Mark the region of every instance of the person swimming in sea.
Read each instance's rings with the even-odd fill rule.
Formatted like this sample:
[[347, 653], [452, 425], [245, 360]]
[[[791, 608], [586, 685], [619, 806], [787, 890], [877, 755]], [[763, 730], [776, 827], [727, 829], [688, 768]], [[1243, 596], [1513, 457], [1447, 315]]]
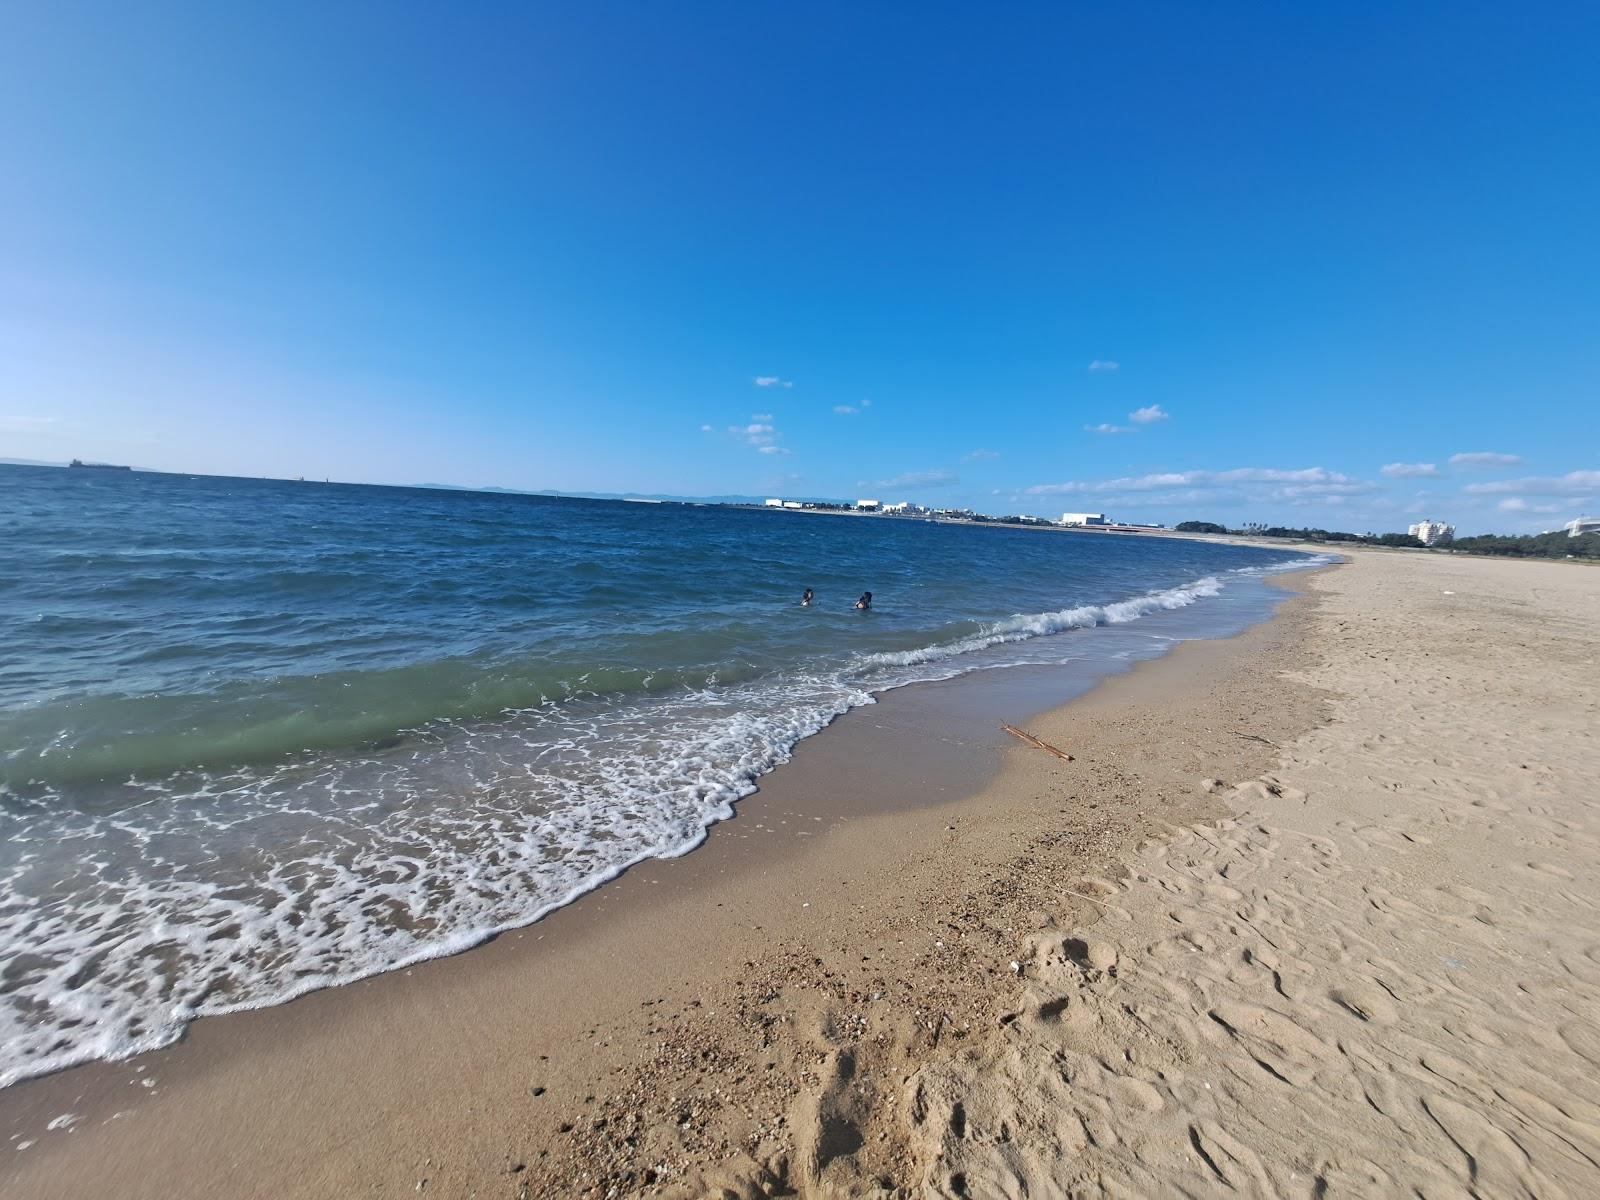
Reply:
[[871, 609], [872, 601], [872, 593], [868, 591], [863, 593], [854, 606], [855, 610], [864, 612]]
[[807, 587], [804, 591], [800, 603], [802, 607], [809, 607], [812, 603], [814, 596], [813, 588]]

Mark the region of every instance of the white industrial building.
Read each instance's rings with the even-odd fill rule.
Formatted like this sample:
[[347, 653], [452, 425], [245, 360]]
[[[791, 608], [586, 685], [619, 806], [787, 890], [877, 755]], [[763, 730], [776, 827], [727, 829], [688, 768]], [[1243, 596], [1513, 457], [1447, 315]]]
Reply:
[[856, 511], [867, 512], [876, 512], [880, 511], [882, 507], [879, 500], [874, 499], [858, 499], [855, 505]]
[[1060, 523], [1065, 526], [1081, 527], [1086, 526], [1108, 526], [1114, 523], [1103, 513], [1063, 513]]
[[1454, 526], [1446, 523], [1426, 520], [1409, 526], [1408, 531], [1409, 535], [1415, 538], [1425, 546], [1432, 546], [1445, 537], [1453, 537], [1455, 530]]
[[1570, 538], [1590, 533], [1600, 533], [1600, 518], [1581, 516], [1565, 524], [1563, 528]]

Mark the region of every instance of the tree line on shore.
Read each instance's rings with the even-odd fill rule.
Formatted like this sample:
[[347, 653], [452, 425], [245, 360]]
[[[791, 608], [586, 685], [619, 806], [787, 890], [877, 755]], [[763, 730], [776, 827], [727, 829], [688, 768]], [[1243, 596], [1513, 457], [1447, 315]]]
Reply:
[[[1562, 531], [1529, 535], [1479, 535], [1467, 537], [1442, 537], [1433, 544], [1432, 550], [1504, 556], [1551, 558], [1600, 558], [1600, 534], [1591, 533], [1573, 537]], [[1174, 526], [1177, 532], [1244, 535], [1330, 543], [1351, 543], [1421, 549], [1421, 542], [1409, 533], [1360, 534], [1311, 528], [1251, 525], [1238, 529], [1207, 521], [1183, 521]]]

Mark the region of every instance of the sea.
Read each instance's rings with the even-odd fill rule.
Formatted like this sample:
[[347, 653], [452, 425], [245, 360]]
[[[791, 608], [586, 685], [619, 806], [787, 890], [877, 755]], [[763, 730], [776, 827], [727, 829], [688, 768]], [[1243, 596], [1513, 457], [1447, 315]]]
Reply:
[[[0, 466], [0, 1086], [90, 1059], [122, 1057], [173, 1042], [196, 1017], [258, 1007], [457, 951], [536, 920], [643, 860], [687, 853], [805, 739], [887, 690], [981, 670], [1047, 665], [1092, 680], [1193, 636], [1234, 633], [1266, 617], [1281, 595], [1263, 576], [1320, 562], [1315, 556], [1202, 541], [738, 508], [81, 469]], [[870, 612], [851, 607], [869, 589]]]

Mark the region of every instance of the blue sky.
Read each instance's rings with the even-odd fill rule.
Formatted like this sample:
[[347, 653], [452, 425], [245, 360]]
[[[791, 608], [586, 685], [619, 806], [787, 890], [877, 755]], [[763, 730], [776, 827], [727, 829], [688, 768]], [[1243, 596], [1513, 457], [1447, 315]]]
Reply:
[[1537, 530], [1600, 506], [1600, 224], [1600, 7], [1590, 4], [588, 5], [322, 6], [8, 5], [0, 15], [0, 456], [56, 460], [77, 455], [192, 471], [609, 491], [865, 496], [1013, 511], [1105, 510], [1125, 519], [1307, 522], [1365, 531], [1432, 515], [1470, 530]]

